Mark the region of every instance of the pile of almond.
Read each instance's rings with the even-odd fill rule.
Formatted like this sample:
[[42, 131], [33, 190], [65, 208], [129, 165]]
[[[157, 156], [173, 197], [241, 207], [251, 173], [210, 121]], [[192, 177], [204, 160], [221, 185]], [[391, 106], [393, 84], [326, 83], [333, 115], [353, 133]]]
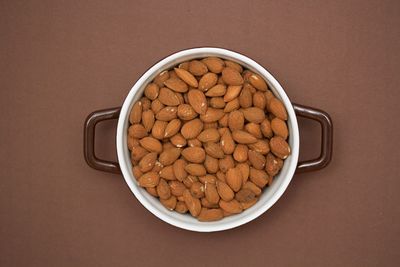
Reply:
[[147, 190], [149, 194], [157, 197], [166, 208], [181, 213], [189, 213], [201, 221], [214, 221], [230, 215], [239, 213], [255, 204], [264, 188], [272, 183], [274, 177], [283, 166], [283, 161], [290, 153], [288, 142], [287, 112], [282, 102], [273, 95], [264, 79], [259, 75], [248, 70], [244, 70], [242, 66], [234, 62], [214, 57], [209, 57], [179, 64], [176, 68], [163, 71], [146, 86], [143, 97], [133, 105], [130, 115], [130, 124], [127, 143], [130, 150], [134, 175], [139, 185]]

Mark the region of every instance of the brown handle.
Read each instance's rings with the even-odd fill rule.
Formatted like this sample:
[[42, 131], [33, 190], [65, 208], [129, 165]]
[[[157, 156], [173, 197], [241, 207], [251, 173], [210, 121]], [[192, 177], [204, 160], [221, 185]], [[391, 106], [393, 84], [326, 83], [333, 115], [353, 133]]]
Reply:
[[95, 127], [97, 123], [102, 121], [114, 119], [118, 119], [120, 112], [121, 107], [116, 107], [118, 108], [113, 108], [95, 111], [88, 115], [85, 122], [84, 129], [84, 156], [87, 163], [91, 167], [95, 169], [107, 172], [116, 173], [120, 175], [121, 171], [118, 163], [100, 159], [96, 157], [94, 149], [95, 137]]
[[297, 104], [293, 104], [296, 115], [317, 121], [321, 126], [322, 130], [321, 147], [320, 157], [310, 160], [299, 162], [297, 168], [296, 172], [298, 173], [318, 170], [323, 168], [327, 166], [331, 160], [332, 155], [333, 135], [333, 128], [332, 121], [329, 115], [324, 111], [309, 107]]

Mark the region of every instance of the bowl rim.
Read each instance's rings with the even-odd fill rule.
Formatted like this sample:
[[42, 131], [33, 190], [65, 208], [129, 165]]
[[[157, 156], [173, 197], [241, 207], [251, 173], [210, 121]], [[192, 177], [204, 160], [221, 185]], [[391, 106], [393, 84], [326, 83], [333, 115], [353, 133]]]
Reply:
[[[143, 206], [158, 218], [176, 227], [188, 230], [200, 232], [211, 232], [231, 229], [247, 223], [257, 218], [275, 204], [286, 190], [295, 172], [297, 166], [299, 153], [299, 132], [297, 120], [292, 103], [283, 88], [270, 72], [258, 63], [250, 58], [237, 52], [222, 48], [210, 47], [201, 47], [199, 48], [192, 48], [179, 51], [164, 58], [155, 64], [144, 73], [135, 83], [130, 90], [123, 103], [118, 121], [116, 138], [117, 156], [123, 176], [127, 184], [131, 191]], [[199, 58], [209, 56], [218, 56], [232, 59], [241, 62], [241, 64], [248, 65], [264, 78], [266, 79], [268, 84], [272, 85], [274, 93], [283, 103], [288, 113], [289, 132], [292, 139], [291, 154], [285, 161], [291, 160], [289, 166], [281, 184], [274, 194], [268, 200], [266, 204], [243, 217], [236, 220], [232, 220], [228, 223], [213, 224], [208, 222], [200, 222], [196, 225], [167, 216], [162, 213], [149, 202], [142, 194], [139, 190], [139, 186], [131, 178], [131, 171], [126, 159], [126, 132], [124, 136], [126, 124], [128, 123], [130, 110], [133, 102], [139, 98], [138, 92], [149, 79], [164, 70], [163, 65], [174, 63], [174, 65], [184, 61], [182, 58], [186, 57]]]

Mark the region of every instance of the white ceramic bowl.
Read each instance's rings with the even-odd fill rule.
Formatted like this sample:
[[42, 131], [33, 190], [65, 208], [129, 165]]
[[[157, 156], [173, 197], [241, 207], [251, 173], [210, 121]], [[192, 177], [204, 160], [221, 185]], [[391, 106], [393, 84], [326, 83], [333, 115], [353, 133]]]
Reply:
[[[152, 213], [160, 219], [174, 226], [192, 231], [207, 232], [226, 230], [242, 225], [258, 217], [266, 211], [282, 196], [290, 182], [295, 172], [297, 166], [299, 153], [299, 132], [297, 120], [292, 104], [282, 87], [274, 77], [263, 67], [253, 60], [241, 54], [224, 49], [223, 48], [197, 48], [185, 50], [175, 53], [167, 57], [156, 64], [143, 74], [130, 91], [124, 102], [120, 112], [117, 129], [117, 138], [116, 142], [118, 158], [121, 170], [126, 182], [133, 193], [140, 202]], [[274, 179], [272, 185], [264, 189], [258, 202], [250, 208], [239, 214], [227, 217], [219, 221], [211, 222], [200, 222], [188, 214], [183, 215], [176, 212], [168, 211], [159, 201], [138, 185], [132, 171], [132, 164], [130, 160], [130, 153], [127, 146], [127, 130], [129, 126], [129, 115], [134, 102], [141, 98], [145, 87], [154, 77], [162, 71], [170, 68], [182, 62], [197, 58], [208, 57], [209, 55], [231, 60], [260, 75], [267, 81], [269, 87], [278, 98], [283, 102], [288, 113], [289, 142], [291, 149], [291, 155], [284, 161], [284, 165], [281, 171]]]

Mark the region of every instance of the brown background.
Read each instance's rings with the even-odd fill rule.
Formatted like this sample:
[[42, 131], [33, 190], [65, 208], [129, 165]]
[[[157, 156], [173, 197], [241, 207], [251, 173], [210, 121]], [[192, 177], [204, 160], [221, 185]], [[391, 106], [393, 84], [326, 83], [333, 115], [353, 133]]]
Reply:
[[[0, 1], [0, 126], [0, 178], [0, 266], [328, 266], [400, 266], [399, 156], [400, 40], [400, 1], [203, 1], [88, 1]], [[167, 55], [182, 49], [199, 46], [219, 46], [237, 51], [255, 59], [275, 75], [294, 102], [321, 108], [331, 114], [335, 125], [334, 156], [331, 165], [325, 170], [295, 176], [286, 193], [269, 211], [254, 221], [234, 230], [208, 234], [185, 231], [171, 226], [154, 217], [136, 200], [120, 176], [91, 170], [83, 161], [82, 144], [83, 120], [91, 111], [120, 105], [131, 87], [142, 73], [153, 64]], [[302, 159], [318, 155], [318, 125], [301, 119]], [[97, 145], [100, 156], [115, 159], [114, 136], [115, 121], [99, 126]]]

